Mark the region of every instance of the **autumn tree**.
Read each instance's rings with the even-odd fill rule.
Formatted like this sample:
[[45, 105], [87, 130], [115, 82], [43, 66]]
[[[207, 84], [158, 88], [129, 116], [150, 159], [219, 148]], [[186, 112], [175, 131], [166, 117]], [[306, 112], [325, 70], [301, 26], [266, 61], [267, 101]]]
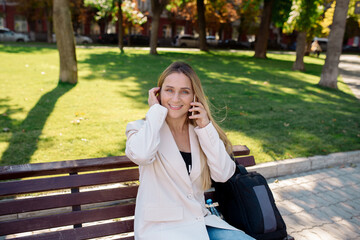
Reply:
[[331, 30], [329, 35], [327, 47], [327, 51], [325, 63], [323, 67], [320, 81], [319, 85], [326, 87], [333, 88], [337, 89], [337, 79], [339, 71], [338, 64], [339, 66], [340, 57], [342, 49], [342, 45], [348, 8], [349, 4], [349, 0], [337, 0], [336, 3], [335, 10], [331, 27]]
[[60, 62], [60, 68], [59, 81], [63, 83], [67, 83], [76, 84], [78, 80], [77, 69], [77, 63], [75, 47], [75, 41], [70, 11], [69, 0], [54, 0], [53, 5], [53, 15], [54, 27], [56, 35], [57, 41], [57, 47], [59, 52]]
[[227, 1], [225, 0], [218, 0], [216, 1], [208, 1], [206, 5], [206, 11], [205, 13], [207, 26], [210, 27], [215, 27], [215, 28], [218, 33], [220, 39], [222, 39], [223, 31], [226, 27], [226, 26], [230, 26], [232, 22], [236, 21], [240, 17], [238, 13], [239, 13], [238, 9], [239, 9], [242, 1], [240, 0]]
[[264, 6], [262, 11], [260, 27], [256, 36], [255, 50], [255, 54], [254, 57], [259, 58], [266, 58], [267, 45], [268, 45], [269, 30], [271, 19], [272, 7], [275, 0], [264, 0]]
[[238, 42], [242, 41], [242, 37], [247, 35], [248, 34], [256, 34], [256, 26], [258, 22], [258, 18], [260, 10], [260, 6], [261, 0], [243, 0], [239, 6], [236, 10], [240, 20], [240, 23], [238, 27]]
[[151, 25], [150, 48], [150, 54], [156, 55], [157, 53], [157, 49], [156, 51], [157, 46], [158, 34], [160, 20], [160, 16], [163, 11], [168, 3], [168, 0], [151, 0], [152, 22]]

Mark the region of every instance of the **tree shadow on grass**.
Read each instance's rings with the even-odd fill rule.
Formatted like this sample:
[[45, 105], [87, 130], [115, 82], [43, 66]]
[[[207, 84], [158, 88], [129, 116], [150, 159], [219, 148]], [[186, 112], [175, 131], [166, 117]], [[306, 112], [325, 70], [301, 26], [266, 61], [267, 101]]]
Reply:
[[[29, 112], [27, 116], [18, 126], [12, 125], [11, 129], [12, 135], [9, 141], [9, 145], [3, 154], [0, 163], [1, 165], [22, 164], [29, 163], [32, 156], [37, 149], [37, 146], [40, 136], [48, 118], [52, 112], [58, 99], [66, 93], [70, 91], [74, 86], [69, 84], [58, 84], [55, 88], [42, 96], [36, 104]], [[10, 124], [11, 119], [8, 119], [6, 123]]]
[[[202, 81], [206, 94], [217, 109], [228, 109], [226, 114], [224, 110], [216, 114], [220, 120], [227, 114], [226, 120], [220, 124], [228, 132], [241, 132], [250, 138], [258, 140], [261, 144], [261, 148], [255, 151], [266, 153], [273, 160], [307, 155], [326, 154], [332, 152], [352, 150], [360, 148], [359, 138], [356, 134], [360, 131], [359, 126], [360, 118], [358, 101], [354, 96], [345, 92], [320, 88], [317, 84], [323, 66], [315, 64], [306, 64], [308, 70], [304, 73], [291, 72], [292, 61], [284, 59], [271, 58], [266, 60], [256, 59], [251, 56], [219, 53], [206, 54], [197, 52], [193, 53], [165, 52], [156, 56], [135, 52], [126, 53], [121, 55], [115, 52], [98, 54], [90, 54], [89, 57], [79, 62], [82, 67], [92, 69], [91, 73], [84, 77], [84, 81], [102, 79], [109, 81], [116, 81], [122, 83], [117, 91], [123, 96], [135, 100], [140, 108], [147, 108], [147, 98], [148, 90], [156, 85], [157, 79], [160, 74], [171, 62], [179, 60], [189, 63], [195, 70]], [[246, 144], [252, 149], [248, 144], [241, 139], [236, 139], [232, 144]], [[136, 87], [127, 88], [128, 81], [135, 83]], [[315, 82], [307, 78], [315, 78]]]

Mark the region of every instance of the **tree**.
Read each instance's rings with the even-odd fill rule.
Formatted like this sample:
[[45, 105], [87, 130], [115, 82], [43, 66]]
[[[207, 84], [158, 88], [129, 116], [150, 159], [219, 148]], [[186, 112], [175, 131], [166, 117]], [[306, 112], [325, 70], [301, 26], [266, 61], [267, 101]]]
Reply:
[[337, 79], [339, 71], [338, 66], [342, 49], [342, 45], [348, 8], [349, 4], [349, 0], [337, 0], [330, 33], [328, 40], [329, 39], [327, 46], [327, 53], [325, 63], [323, 67], [320, 81], [319, 85], [323, 86], [337, 89]]
[[158, 33], [160, 18], [160, 16], [166, 6], [168, 2], [168, 0], [151, 0], [152, 22], [151, 25], [150, 48], [150, 54], [156, 55], [157, 54], [157, 50], [156, 49], [157, 47]]
[[[124, 45], [123, 39], [124, 37], [124, 26], [127, 25], [129, 30], [129, 34], [130, 36], [132, 27], [138, 27], [147, 21], [147, 18], [139, 11], [135, 0], [85, 0], [85, 6], [93, 7], [96, 11], [95, 20], [100, 21], [104, 21], [106, 26], [109, 21], [118, 22], [118, 45], [122, 54], [124, 51], [123, 49]], [[128, 45], [131, 45], [129, 36]]]
[[94, 17], [96, 21], [105, 23], [105, 28], [101, 29], [102, 34], [106, 32], [107, 30], [107, 26], [111, 19], [114, 12], [114, 8], [115, 6], [114, 1], [116, 0], [84, 0], [84, 5], [90, 7], [91, 7], [96, 11], [96, 15]]
[[59, 52], [60, 62], [60, 68], [59, 81], [65, 83], [77, 84], [77, 64], [75, 48], [75, 41], [71, 19], [69, 0], [54, 0], [53, 5], [53, 15], [54, 27], [56, 35], [57, 41], [57, 47]]
[[278, 28], [277, 40], [277, 44], [280, 45], [281, 41], [282, 31], [284, 25], [287, 20], [288, 20], [292, 5], [293, 0], [275, 0], [273, 7], [272, 16], [272, 22], [275, 27]]
[[257, 32], [257, 27], [254, 27], [257, 25], [260, 8], [260, 3], [263, 1], [259, 0], [243, 0], [237, 9], [238, 15], [240, 19], [240, 23], [238, 29], [238, 42], [242, 41], [242, 38], [248, 34], [254, 34], [254, 36]]
[[122, 20], [128, 28], [129, 37], [128, 42], [129, 47], [131, 44], [131, 40], [130, 36], [132, 32], [132, 28], [134, 27], [138, 27], [138, 28], [144, 23], [147, 21], [147, 17], [141, 12], [138, 10], [137, 3], [135, 0], [124, 0], [122, 4], [123, 20]]
[[223, 40], [223, 31], [227, 26], [231, 26], [231, 23], [235, 21], [240, 18], [238, 10], [241, 4], [242, 0], [234, 0], [230, 1], [224, 0], [218, 0], [214, 1], [208, 1], [205, 7], [205, 17], [206, 23], [208, 28], [216, 29], [218, 33], [220, 39]]
[[272, 6], [274, 2], [274, 0], [264, 0], [264, 5], [261, 18], [260, 28], [259, 28], [257, 36], [256, 35], [255, 53], [254, 57], [259, 58], [266, 58], [266, 53], [268, 41], [270, 22], [271, 24], [271, 18]]
[[204, 0], [197, 0], [197, 8], [198, 18], [199, 36], [199, 47], [201, 51], [208, 51], [208, 47], [206, 41], [206, 26], [205, 15], [205, 11]]
[[298, 34], [296, 42], [296, 59], [293, 65], [292, 69], [296, 70], [305, 71], [304, 58], [306, 48], [306, 44], [307, 34], [311, 29], [319, 20], [323, 12], [322, 4], [320, 3], [324, 0], [295, 0], [293, 6], [292, 13], [290, 13], [290, 18], [294, 22], [292, 22], [294, 29], [298, 31]]
[[123, 41], [124, 35], [123, 19], [122, 2], [124, 1], [120, 0], [115, 0], [117, 3], [118, 12], [117, 10], [118, 24], [118, 46], [120, 50], [121, 53], [124, 53], [124, 39]]

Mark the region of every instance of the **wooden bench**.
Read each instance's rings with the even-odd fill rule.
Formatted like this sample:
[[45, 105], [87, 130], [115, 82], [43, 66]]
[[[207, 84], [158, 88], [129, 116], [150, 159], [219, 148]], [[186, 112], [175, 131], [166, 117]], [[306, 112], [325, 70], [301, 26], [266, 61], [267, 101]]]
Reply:
[[[34, 239], [38, 240], [61, 239], [89, 239], [117, 235], [110, 239], [133, 240], [133, 222], [139, 175], [137, 166], [125, 156], [112, 157], [32, 164], [5, 166], [0, 166], [0, 236], [13, 237], [17, 239]], [[255, 165], [254, 157], [249, 155], [250, 151], [247, 146], [234, 146], [234, 154], [237, 161], [245, 166]], [[207, 195], [212, 196], [211, 190]]]

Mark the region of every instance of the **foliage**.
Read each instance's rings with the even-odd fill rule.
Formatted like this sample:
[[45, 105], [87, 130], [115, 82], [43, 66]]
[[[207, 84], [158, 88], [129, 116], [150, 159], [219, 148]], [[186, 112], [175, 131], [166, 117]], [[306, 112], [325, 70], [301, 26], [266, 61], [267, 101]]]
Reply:
[[[354, 13], [355, 7], [355, 3], [359, 0], [350, 0], [348, 12], [347, 17], [346, 29], [344, 38], [345, 40], [352, 37], [357, 36], [359, 36], [360, 32], [360, 15]], [[336, 1], [334, 1], [331, 5], [331, 6], [326, 12], [323, 21], [321, 22], [322, 28], [323, 26], [323, 32], [322, 30], [323, 35], [328, 36], [330, 32], [330, 27], [332, 23], [335, 7]]]
[[322, 0], [293, 0], [293, 4], [291, 9], [290, 16], [288, 20], [285, 25], [285, 30], [289, 33], [295, 30], [298, 31], [305, 31], [316, 25], [319, 21], [319, 19], [323, 12], [324, 8], [322, 4]]
[[275, 0], [274, 2], [272, 14], [272, 22], [276, 27], [281, 28], [287, 20], [288, 20], [292, 5], [293, 0]]
[[[85, 6], [89, 6], [96, 9], [96, 13], [95, 20], [98, 21], [102, 20], [109, 21], [111, 18], [111, 21], [116, 22], [118, 19], [118, 5], [116, 4], [116, 0], [85, 0]], [[122, 8], [124, 23], [129, 26], [136, 26], [138, 27], [147, 21], [147, 17], [139, 11], [136, 0], [125, 0], [119, 2], [122, 2]]]
[[[126, 0], [122, 2], [122, 8], [124, 16], [127, 22], [139, 26], [143, 24], [147, 21], [147, 17], [140, 11], [138, 9], [136, 1]], [[116, 7], [116, 11], [117, 9], [119, 7]]]
[[238, 14], [236, 10], [241, 3], [241, 0], [226, 1], [224, 0], [212, 0], [207, 3], [206, 9], [207, 19], [210, 21], [215, 21], [221, 24], [222, 23], [229, 23], [234, 21], [238, 19], [239, 18]]
[[101, 19], [105, 19], [109, 18], [112, 14], [114, 10], [114, 1], [112, 0], [84, 0], [84, 5], [87, 6], [95, 8], [97, 10], [95, 18], [96, 21], [98, 21]]
[[259, 23], [260, 10], [260, 6], [262, 2], [262, 0], [243, 0], [240, 5], [237, 9], [238, 14], [240, 17], [240, 23], [238, 31], [241, 34], [251, 34], [255, 35], [257, 32], [257, 26]]
[[220, 123], [234, 145], [245, 144], [250, 148], [258, 163], [283, 159], [333, 153], [360, 149], [360, 126], [359, 103], [345, 83], [339, 82], [339, 91], [331, 91], [317, 87], [324, 60], [322, 55], [319, 59], [306, 56], [307, 72], [294, 72], [290, 70], [295, 57], [294, 55], [267, 53], [268, 60], [252, 58], [253, 52], [239, 52], [215, 51], [210, 54], [194, 51], [160, 51], [158, 56], [149, 55], [147, 51], [129, 49], [122, 55], [118, 54], [118, 48], [77, 48], [79, 82], [75, 87], [58, 86], [58, 53], [54, 45], [44, 44], [49, 47], [24, 47], [18, 44], [10, 46], [0, 45], [0, 63], [3, 68], [0, 74], [0, 151], [1, 165], [43, 162], [123, 155], [125, 147], [125, 130], [128, 122], [143, 118], [148, 110], [147, 99], [148, 89], [154, 86], [159, 75], [171, 62], [181, 60], [191, 64], [199, 75], [217, 120], [226, 119]]

